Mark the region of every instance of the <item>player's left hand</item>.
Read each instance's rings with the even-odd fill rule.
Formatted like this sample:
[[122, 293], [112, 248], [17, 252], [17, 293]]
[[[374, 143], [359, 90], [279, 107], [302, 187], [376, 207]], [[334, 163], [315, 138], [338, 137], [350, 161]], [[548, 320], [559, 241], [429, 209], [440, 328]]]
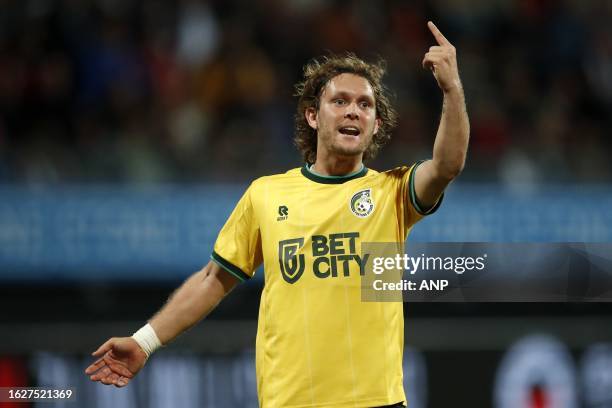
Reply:
[[426, 53], [422, 62], [423, 68], [431, 70], [441, 90], [445, 93], [461, 89], [461, 83], [459, 75], [455, 48], [445, 37], [434, 24], [431, 20], [426, 24], [439, 45], [430, 47], [428, 52]]

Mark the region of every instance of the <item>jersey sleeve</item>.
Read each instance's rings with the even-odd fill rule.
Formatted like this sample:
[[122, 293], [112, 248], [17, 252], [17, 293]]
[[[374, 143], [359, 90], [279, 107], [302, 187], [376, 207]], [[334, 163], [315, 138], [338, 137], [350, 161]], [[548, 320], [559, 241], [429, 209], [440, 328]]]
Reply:
[[437, 202], [430, 208], [423, 208], [418, 202], [415, 191], [414, 182], [414, 177], [416, 168], [425, 161], [422, 160], [409, 167], [402, 167], [394, 169], [395, 177], [398, 182], [398, 187], [399, 193], [397, 199], [398, 216], [403, 220], [403, 227], [406, 232], [415, 224], [423, 218], [436, 212], [443, 200], [444, 192]]
[[440, 197], [434, 205], [428, 208], [424, 208], [418, 203], [418, 199], [416, 195], [414, 183], [414, 178], [417, 167], [425, 161], [421, 160], [411, 166], [408, 178], [408, 193], [410, 206], [409, 207], [416, 212], [416, 216], [420, 217], [417, 221], [425, 216], [430, 215], [436, 212], [440, 206], [443, 200], [444, 196], [444, 191]]
[[262, 262], [262, 253], [260, 227], [254, 210], [252, 197], [253, 191], [253, 185], [251, 185], [241, 198], [218, 235], [210, 258], [228, 272], [243, 281], [252, 277], [256, 269]]

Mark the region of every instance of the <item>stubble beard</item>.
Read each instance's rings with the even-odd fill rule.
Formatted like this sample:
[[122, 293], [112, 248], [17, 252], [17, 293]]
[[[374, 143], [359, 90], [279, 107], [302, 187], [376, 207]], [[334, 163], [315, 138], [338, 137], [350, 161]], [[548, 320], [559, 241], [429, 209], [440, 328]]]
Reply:
[[369, 146], [372, 141], [373, 135], [372, 135], [366, 139], [360, 139], [358, 144], [354, 146], [348, 146], [344, 145], [336, 139], [335, 130], [330, 137], [323, 138], [323, 143], [325, 143], [327, 151], [335, 155], [346, 157], [353, 157], [363, 155]]

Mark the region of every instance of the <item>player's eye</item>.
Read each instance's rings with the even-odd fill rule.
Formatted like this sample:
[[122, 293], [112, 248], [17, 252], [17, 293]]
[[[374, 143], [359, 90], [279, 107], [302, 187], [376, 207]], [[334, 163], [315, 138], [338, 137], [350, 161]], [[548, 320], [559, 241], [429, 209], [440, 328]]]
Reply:
[[334, 104], [338, 106], [342, 106], [347, 102], [343, 99], [341, 99], [339, 98], [334, 100]]
[[363, 101], [361, 102], [360, 103], [360, 107], [364, 109], [366, 109], [372, 106], [371, 105], [368, 101]]

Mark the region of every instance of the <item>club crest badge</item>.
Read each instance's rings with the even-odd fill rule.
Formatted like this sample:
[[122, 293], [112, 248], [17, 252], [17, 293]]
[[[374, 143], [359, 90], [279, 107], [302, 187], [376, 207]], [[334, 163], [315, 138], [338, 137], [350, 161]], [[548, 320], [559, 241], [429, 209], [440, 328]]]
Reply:
[[371, 188], [367, 188], [369, 189], [362, 190], [354, 194], [351, 199], [349, 205], [350, 209], [354, 215], [360, 218], [364, 218], [368, 216], [373, 212], [374, 208], [374, 202], [372, 198]]

